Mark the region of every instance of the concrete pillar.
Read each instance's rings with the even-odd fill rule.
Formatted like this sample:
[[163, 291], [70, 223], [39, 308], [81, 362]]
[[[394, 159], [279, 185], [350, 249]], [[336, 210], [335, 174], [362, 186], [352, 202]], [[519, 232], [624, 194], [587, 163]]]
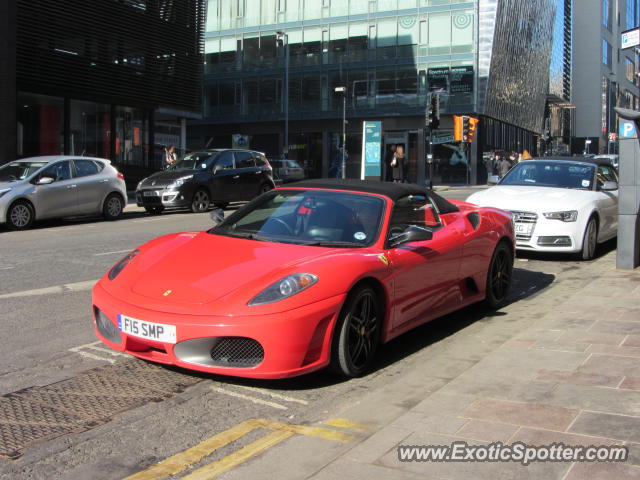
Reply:
[[0, 6], [0, 164], [16, 159], [17, 153], [17, 90], [16, 67], [16, 1], [1, 1]]

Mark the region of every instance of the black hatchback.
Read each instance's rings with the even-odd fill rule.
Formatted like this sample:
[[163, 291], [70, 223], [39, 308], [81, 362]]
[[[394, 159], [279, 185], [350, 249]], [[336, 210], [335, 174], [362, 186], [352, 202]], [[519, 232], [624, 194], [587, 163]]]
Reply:
[[188, 208], [194, 212], [206, 212], [212, 204], [224, 209], [229, 202], [250, 200], [260, 194], [274, 188], [272, 168], [263, 153], [249, 150], [216, 149], [189, 153], [165, 170], [155, 173], [139, 182], [136, 191], [136, 204], [151, 213], [158, 213], [167, 208]]

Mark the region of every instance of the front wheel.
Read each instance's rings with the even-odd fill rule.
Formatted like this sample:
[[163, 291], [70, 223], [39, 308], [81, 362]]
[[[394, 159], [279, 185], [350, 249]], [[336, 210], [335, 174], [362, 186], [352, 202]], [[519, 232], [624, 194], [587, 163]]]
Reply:
[[582, 250], [581, 255], [583, 260], [589, 260], [594, 259], [597, 242], [597, 238], [598, 228], [597, 221], [595, 217], [591, 217], [589, 220], [584, 232]]
[[382, 310], [376, 296], [376, 292], [371, 287], [363, 286], [351, 292], [344, 305], [334, 331], [334, 336], [332, 344], [332, 353], [331, 368], [338, 373], [350, 377], [356, 377], [364, 374], [372, 362], [379, 343], [382, 320]]
[[124, 207], [124, 203], [122, 199], [118, 194], [112, 194], [107, 197], [103, 209], [103, 217], [107, 220], [114, 220], [121, 216], [123, 212]]
[[210, 205], [210, 200], [208, 192], [203, 189], [200, 189], [195, 192], [191, 205], [191, 211], [194, 213], [201, 213], [205, 212], [209, 209]]
[[495, 249], [488, 269], [487, 278], [485, 303], [490, 307], [494, 309], [502, 307], [505, 303], [511, 286], [513, 266], [513, 257], [511, 249], [506, 242], [500, 242]]
[[35, 216], [33, 208], [31, 204], [24, 200], [20, 200], [13, 203], [7, 212], [7, 225], [12, 230], [23, 230], [29, 228], [33, 222]]

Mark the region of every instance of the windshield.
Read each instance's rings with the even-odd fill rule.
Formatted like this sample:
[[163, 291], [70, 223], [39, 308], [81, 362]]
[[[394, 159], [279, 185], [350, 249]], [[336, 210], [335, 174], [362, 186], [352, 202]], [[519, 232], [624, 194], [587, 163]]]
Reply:
[[595, 166], [568, 162], [548, 162], [535, 160], [531, 162], [522, 162], [515, 166], [502, 180], [499, 185], [519, 185], [592, 190], [595, 173]]
[[265, 241], [306, 245], [337, 247], [345, 248], [370, 246], [378, 238], [385, 203], [381, 198], [363, 194], [334, 192], [313, 190], [275, 190], [250, 203], [227, 218], [208, 233]]
[[168, 170], [205, 170], [211, 166], [216, 153], [204, 152], [197, 152], [186, 155], [180, 159], [179, 159], [172, 165], [168, 167]]
[[18, 181], [26, 178], [47, 164], [46, 162], [12, 162], [0, 167], [0, 181], [4, 182], [11, 181]]

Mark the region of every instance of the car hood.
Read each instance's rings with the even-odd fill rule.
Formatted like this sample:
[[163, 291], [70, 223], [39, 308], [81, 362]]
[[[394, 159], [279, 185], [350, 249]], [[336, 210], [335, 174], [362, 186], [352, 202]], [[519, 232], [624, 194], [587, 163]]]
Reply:
[[23, 185], [23, 181], [12, 181], [10, 182], [0, 182], [0, 190], [4, 190], [8, 188], [13, 188], [19, 185]]
[[162, 186], [167, 185], [178, 179], [187, 177], [192, 176], [194, 172], [191, 170], [164, 170], [162, 171], [156, 172], [143, 180], [141, 186], [145, 187], [154, 186]]
[[261, 290], [289, 273], [297, 266], [331, 252], [331, 249], [255, 241], [222, 236], [201, 232], [179, 234], [166, 237], [164, 241], [156, 242], [148, 248], [141, 248], [140, 254], [125, 271], [131, 269], [126, 277], [133, 279], [129, 287], [133, 293], [164, 303], [200, 305], [212, 302], [250, 284], [259, 284]]
[[468, 198], [468, 202], [481, 206], [491, 206], [506, 210], [516, 211], [549, 212], [553, 211], [576, 210], [593, 199], [597, 193], [592, 191], [560, 188], [527, 186], [495, 186], [484, 191], [475, 193]]

